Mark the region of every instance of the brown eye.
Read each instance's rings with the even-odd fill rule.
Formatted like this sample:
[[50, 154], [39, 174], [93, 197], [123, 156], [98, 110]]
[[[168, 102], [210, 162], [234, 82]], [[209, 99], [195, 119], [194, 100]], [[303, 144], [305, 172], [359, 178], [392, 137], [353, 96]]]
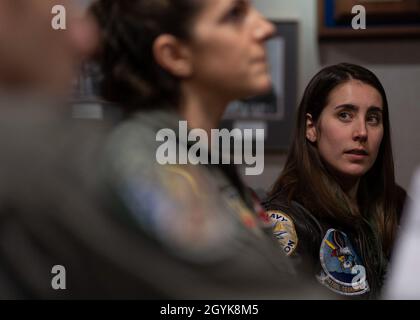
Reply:
[[367, 122], [371, 124], [376, 125], [380, 124], [382, 120], [380, 115], [378, 114], [369, 114], [367, 118]]
[[343, 121], [350, 121], [352, 118], [352, 114], [349, 112], [343, 111], [338, 114], [338, 118]]

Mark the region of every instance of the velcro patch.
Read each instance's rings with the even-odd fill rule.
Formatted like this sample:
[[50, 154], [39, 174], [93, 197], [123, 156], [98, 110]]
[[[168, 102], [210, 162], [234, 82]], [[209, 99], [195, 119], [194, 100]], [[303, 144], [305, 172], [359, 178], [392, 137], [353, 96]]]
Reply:
[[292, 219], [288, 215], [283, 212], [279, 210], [268, 210], [267, 213], [271, 220], [273, 224], [273, 231], [276, 238], [280, 244], [284, 251], [287, 256], [290, 256], [294, 252], [297, 247], [298, 239], [295, 227]]

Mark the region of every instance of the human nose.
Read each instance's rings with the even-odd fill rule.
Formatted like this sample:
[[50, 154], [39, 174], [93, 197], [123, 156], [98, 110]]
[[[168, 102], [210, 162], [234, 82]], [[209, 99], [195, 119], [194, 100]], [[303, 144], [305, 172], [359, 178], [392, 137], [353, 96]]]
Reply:
[[256, 16], [257, 14], [256, 21], [257, 21], [256, 26], [254, 32], [254, 37], [259, 41], [265, 41], [269, 39], [275, 35], [276, 30], [274, 24], [270, 22], [257, 11], [256, 12]]
[[355, 121], [355, 125], [353, 133], [353, 140], [357, 141], [362, 142], [366, 141], [368, 137], [368, 132], [366, 124], [366, 122], [362, 119], [356, 122]]

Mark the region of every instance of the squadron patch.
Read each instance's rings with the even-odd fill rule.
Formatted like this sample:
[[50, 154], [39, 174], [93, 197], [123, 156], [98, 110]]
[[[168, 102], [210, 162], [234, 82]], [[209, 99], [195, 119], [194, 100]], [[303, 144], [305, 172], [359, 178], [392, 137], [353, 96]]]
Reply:
[[286, 255], [290, 256], [296, 248], [298, 243], [298, 239], [294, 224], [292, 220], [288, 215], [281, 211], [277, 210], [268, 210], [267, 213], [271, 220], [273, 224], [272, 224], [274, 235], [280, 244], [284, 251]]
[[365, 268], [362, 263], [356, 252], [352, 246], [350, 240], [346, 234], [340, 231], [333, 229], [329, 229], [326, 234], [321, 244], [320, 251], [321, 272], [317, 277], [322, 284], [335, 292], [344, 295], [360, 295], [369, 291], [369, 286], [367, 281]]
[[217, 199], [219, 195], [214, 185], [203, 180], [201, 171], [194, 167], [162, 166], [158, 172], [151, 170], [150, 177], [145, 174], [140, 178], [136, 176], [125, 179], [119, 192], [121, 198], [131, 217], [135, 218], [140, 227], [152, 237], [171, 249], [174, 254], [180, 255], [184, 258], [194, 260], [209, 260], [218, 259], [225, 254], [229, 254], [229, 248], [226, 248], [225, 243], [235, 231], [234, 226], [229, 217], [223, 214], [224, 208]]

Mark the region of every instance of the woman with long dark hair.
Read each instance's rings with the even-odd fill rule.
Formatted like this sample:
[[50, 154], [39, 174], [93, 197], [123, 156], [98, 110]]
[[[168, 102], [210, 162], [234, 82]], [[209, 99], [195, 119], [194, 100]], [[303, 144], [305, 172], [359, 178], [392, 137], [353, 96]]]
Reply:
[[275, 232], [287, 255], [300, 259], [300, 265], [308, 272], [315, 275], [320, 282], [335, 292], [346, 295], [368, 297], [375, 297], [379, 294], [394, 241], [405, 193], [395, 182], [388, 104], [384, 88], [376, 76], [371, 71], [353, 64], [344, 63], [324, 68], [311, 80], [305, 91], [299, 107], [295, 132], [285, 166], [264, 204], [275, 223]]
[[[229, 165], [209, 164], [214, 155], [204, 148], [192, 153], [194, 146], [183, 138], [180, 131], [199, 129], [210, 135], [211, 129], [216, 129], [227, 105], [232, 100], [266, 92], [271, 86], [264, 43], [275, 32], [272, 24], [265, 20], [247, 0], [173, 0], [169, 1], [145, 0], [100, 0], [91, 8], [102, 33], [101, 47], [98, 58], [102, 73], [102, 96], [124, 110], [125, 119], [112, 133], [108, 142], [101, 172], [104, 189], [112, 213], [129, 225], [143, 250], [125, 252], [129, 258], [120, 265], [131, 270], [135, 279], [133, 291], [149, 297], [194, 298], [297, 297], [299, 293], [288, 262], [279, 251], [274, 240], [267, 236], [255, 209], [257, 205], [240, 180], [234, 168]], [[180, 160], [183, 151], [194, 158]], [[160, 153], [162, 143], [168, 144], [167, 152]], [[162, 165], [166, 159], [176, 160]], [[133, 261], [139, 262], [130, 266]]]

